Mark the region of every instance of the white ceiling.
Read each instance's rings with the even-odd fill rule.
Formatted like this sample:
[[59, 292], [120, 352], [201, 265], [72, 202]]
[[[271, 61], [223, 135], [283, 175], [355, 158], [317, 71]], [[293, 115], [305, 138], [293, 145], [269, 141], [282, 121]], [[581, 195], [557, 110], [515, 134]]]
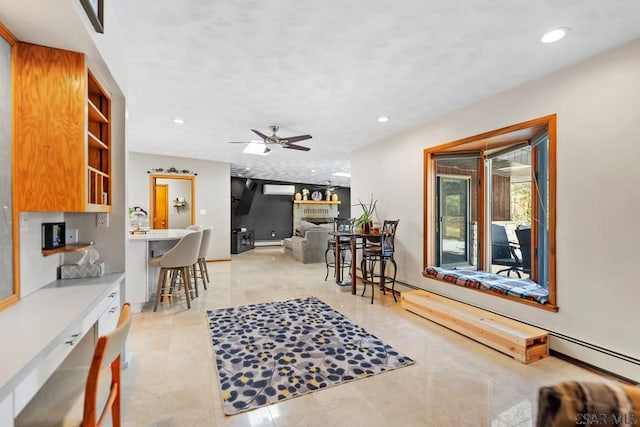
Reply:
[[[457, 108], [541, 76], [595, 54], [640, 37], [640, 2], [636, 0], [351, 0], [233, 0], [111, 0], [127, 40], [129, 68], [128, 107], [128, 142], [130, 151], [231, 162], [233, 175], [265, 179], [322, 184], [349, 185], [349, 179], [331, 176], [332, 172], [348, 172], [350, 152], [428, 121]], [[280, 137], [309, 133], [314, 139], [298, 143], [312, 148], [307, 152], [277, 148], [267, 157], [242, 154], [243, 145], [226, 142], [256, 140], [251, 128], [268, 134], [270, 124], [280, 125]], [[559, 43], [544, 45], [539, 40], [543, 32], [559, 26], [571, 28], [567, 37]], [[382, 114], [391, 117], [389, 122], [380, 124], [375, 119]], [[171, 120], [179, 116], [186, 124], [177, 126]]]

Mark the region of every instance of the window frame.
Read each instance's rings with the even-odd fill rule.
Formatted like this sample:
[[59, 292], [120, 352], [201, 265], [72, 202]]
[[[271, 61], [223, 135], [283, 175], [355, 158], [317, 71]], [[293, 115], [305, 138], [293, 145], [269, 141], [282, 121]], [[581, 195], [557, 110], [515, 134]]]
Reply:
[[[436, 257], [436, 224], [435, 217], [436, 205], [436, 155], [441, 154], [480, 154], [478, 161], [478, 184], [481, 190], [478, 194], [478, 265], [485, 266], [487, 241], [486, 218], [486, 190], [485, 151], [513, 146], [526, 140], [530, 142], [546, 130], [548, 137], [547, 169], [548, 177], [548, 225], [549, 229], [547, 254], [548, 260], [548, 278], [549, 302], [543, 305], [524, 299], [473, 288], [468, 289], [550, 311], [558, 311], [557, 301], [556, 258], [556, 150], [557, 143], [556, 122], [556, 113], [531, 120], [424, 149], [423, 204], [423, 272], [428, 266], [435, 265]], [[534, 215], [539, 207], [537, 199], [532, 207]], [[534, 255], [531, 266], [537, 265], [538, 257]], [[532, 241], [532, 248], [537, 247], [537, 242]], [[537, 166], [532, 165], [534, 173], [538, 170]]]

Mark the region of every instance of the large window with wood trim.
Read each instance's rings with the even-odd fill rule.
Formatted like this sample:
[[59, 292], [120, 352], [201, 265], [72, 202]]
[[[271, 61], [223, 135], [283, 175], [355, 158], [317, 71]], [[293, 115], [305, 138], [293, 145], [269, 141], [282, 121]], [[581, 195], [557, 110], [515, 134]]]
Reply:
[[[438, 267], [439, 271], [457, 274], [458, 271], [480, 271], [508, 279], [500, 282], [501, 289], [492, 294], [549, 309], [556, 310], [555, 253], [555, 149], [556, 145], [555, 114], [427, 149], [424, 153], [425, 169], [425, 212], [424, 261], [425, 267]], [[529, 287], [546, 296], [537, 302], [508, 290], [508, 285], [516, 288]], [[491, 292], [488, 286], [473, 286], [474, 289]], [[507, 278], [523, 279], [513, 282]]]

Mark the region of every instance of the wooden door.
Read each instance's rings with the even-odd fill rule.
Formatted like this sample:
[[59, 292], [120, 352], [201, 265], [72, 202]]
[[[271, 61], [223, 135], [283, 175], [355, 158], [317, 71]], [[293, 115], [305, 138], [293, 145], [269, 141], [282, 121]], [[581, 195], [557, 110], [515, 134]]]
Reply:
[[155, 187], [155, 194], [154, 217], [154, 229], [169, 229], [168, 218], [168, 185], [164, 184], [157, 184]]

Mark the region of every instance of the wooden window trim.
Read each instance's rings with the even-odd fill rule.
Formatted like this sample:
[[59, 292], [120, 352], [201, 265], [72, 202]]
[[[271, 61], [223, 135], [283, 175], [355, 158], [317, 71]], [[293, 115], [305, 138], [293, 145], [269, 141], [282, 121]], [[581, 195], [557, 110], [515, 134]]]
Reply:
[[[548, 135], [548, 171], [549, 185], [548, 189], [549, 203], [548, 210], [549, 234], [548, 249], [549, 303], [542, 305], [520, 298], [501, 295], [491, 292], [468, 288], [474, 291], [478, 291], [550, 311], [558, 311], [557, 299], [556, 256], [556, 182], [557, 176], [556, 159], [557, 134], [556, 129], [556, 113], [546, 116], [431, 147], [424, 149], [423, 156], [424, 167], [423, 179], [423, 271], [435, 262], [435, 228], [434, 217], [436, 186], [435, 154], [450, 153], [461, 154], [467, 152], [481, 152], [478, 167], [479, 186], [485, 189], [485, 173], [483, 149], [488, 147], [495, 148], [508, 146], [524, 140], [530, 140], [546, 128]], [[485, 265], [485, 257], [486, 227], [478, 227], [479, 265]], [[478, 223], [485, 224], [486, 196], [482, 190], [478, 196]], [[537, 237], [532, 236], [532, 247], [537, 247]], [[532, 170], [538, 170], [534, 163]], [[537, 264], [535, 256], [533, 262]]]

